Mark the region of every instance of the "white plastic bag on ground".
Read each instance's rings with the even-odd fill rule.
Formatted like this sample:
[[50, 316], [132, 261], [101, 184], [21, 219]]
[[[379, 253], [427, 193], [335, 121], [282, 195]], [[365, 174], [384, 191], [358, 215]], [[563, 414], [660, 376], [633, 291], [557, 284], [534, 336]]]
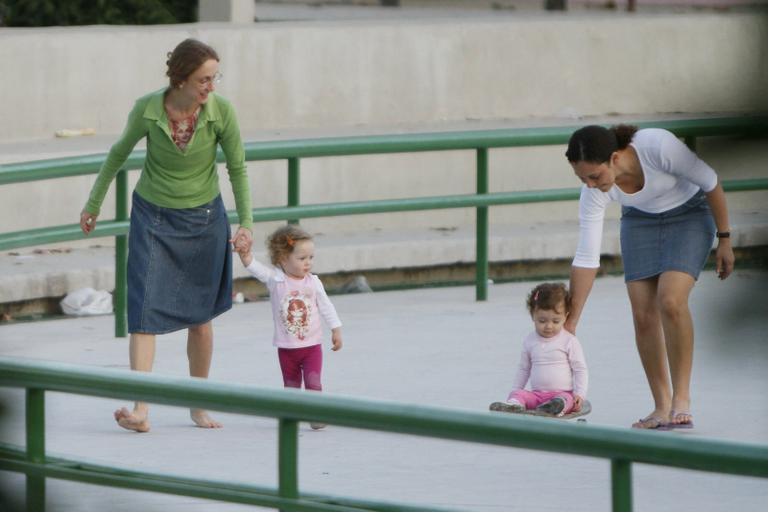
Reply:
[[102, 290], [96, 290], [92, 288], [86, 287], [68, 293], [60, 303], [62, 309], [65, 314], [77, 316], [94, 315], [109, 314], [113, 312], [112, 296], [109, 292]]

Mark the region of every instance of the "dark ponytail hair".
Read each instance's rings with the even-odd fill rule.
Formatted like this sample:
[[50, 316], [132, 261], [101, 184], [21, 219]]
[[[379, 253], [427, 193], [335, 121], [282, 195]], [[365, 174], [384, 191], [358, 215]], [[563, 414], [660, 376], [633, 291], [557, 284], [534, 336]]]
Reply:
[[565, 155], [570, 163], [586, 162], [600, 164], [608, 162], [612, 153], [627, 148], [638, 128], [636, 126], [621, 124], [608, 128], [597, 125], [592, 125], [581, 128], [573, 133], [569, 141], [568, 148]]

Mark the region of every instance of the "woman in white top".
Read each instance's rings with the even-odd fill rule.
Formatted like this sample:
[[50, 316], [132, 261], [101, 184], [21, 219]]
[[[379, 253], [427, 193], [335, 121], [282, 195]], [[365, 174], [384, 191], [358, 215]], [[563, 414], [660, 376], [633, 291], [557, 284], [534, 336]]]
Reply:
[[717, 235], [716, 270], [721, 280], [727, 278], [733, 270], [734, 264], [725, 194], [714, 170], [696, 156], [672, 133], [659, 129], [638, 129], [632, 126], [620, 125], [609, 129], [599, 126], [587, 126], [576, 131], [571, 137], [566, 155], [576, 175], [583, 183], [579, 206], [580, 237], [571, 272], [572, 309], [564, 327], [574, 333], [598, 270], [604, 213], [608, 202], [617, 201], [622, 205], [621, 246], [626, 285], [632, 309], [637, 347], [655, 404], [652, 413], [633, 424], [633, 428], [692, 428], [693, 422], [690, 406], [690, 384], [693, 348], [693, 324], [688, 305], [689, 295], [712, 247], [713, 238]]

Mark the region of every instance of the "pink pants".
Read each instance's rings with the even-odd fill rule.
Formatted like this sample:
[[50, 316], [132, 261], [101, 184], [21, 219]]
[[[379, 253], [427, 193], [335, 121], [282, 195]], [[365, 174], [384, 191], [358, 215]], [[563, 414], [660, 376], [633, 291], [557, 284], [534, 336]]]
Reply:
[[310, 390], [321, 391], [322, 352], [321, 345], [319, 344], [307, 347], [292, 349], [278, 348], [278, 355], [284, 383], [284, 387], [297, 388], [301, 388], [303, 380], [305, 389]]
[[574, 403], [573, 393], [569, 391], [536, 391], [521, 390], [511, 392], [508, 397], [507, 401], [514, 399], [524, 405], [526, 409], [534, 409], [538, 406], [556, 397], [564, 398], [565, 402], [565, 406], [563, 410], [563, 414], [568, 414], [573, 409]]

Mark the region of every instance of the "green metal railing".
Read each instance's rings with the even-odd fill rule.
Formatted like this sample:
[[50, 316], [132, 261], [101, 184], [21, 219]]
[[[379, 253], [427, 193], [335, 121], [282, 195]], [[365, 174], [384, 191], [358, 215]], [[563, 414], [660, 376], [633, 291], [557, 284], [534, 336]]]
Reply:
[[[0, 357], [0, 386], [26, 388], [26, 449], [0, 442], [0, 469], [27, 474], [27, 510], [45, 511], [45, 480], [49, 478], [277, 508], [285, 511], [326, 512], [381, 511], [436, 512], [443, 509], [301, 493], [298, 479], [298, 422], [311, 420], [347, 427], [607, 459], [611, 461], [612, 501], [614, 512], [632, 511], [632, 463], [640, 463], [727, 474], [768, 478], [768, 446], [681, 437], [677, 435], [570, 423], [529, 417], [476, 412], [338, 397], [287, 389], [269, 389], [190, 378], [175, 378], [150, 374], [56, 363], [23, 361]], [[277, 489], [91, 464], [85, 461], [47, 455], [45, 448], [45, 391], [132, 400], [276, 418], [278, 422], [278, 484]]]
[[[27, 439], [26, 450], [0, 443], [0, 469], [27, 473], [28, 510], [44, 510], [46, 477], [301, 511], [424, 511], [437, 509], [300, 493], [297, 472], [298, 422], [309, 419], [344, 426], [611, 459], [613, 511], [632, 510], [631, 465], [635, 462], [742, 475], [768, 477], [768, 451], [766, 447], [669, 436], [524, 418], [371, 402], [283, 390], [268, 390], [189, 379], [180, 379], [46, 363], [26, 363], [0, 358], [0, 385], [26, 388]], [[293, 223], [303, 218], [455, 208], [476, 208], [476, 299], [487, 299], [488, 206], [578, 199], [578, 188], [488, 193], [488, 149], [566, 143], [575, 126], [465, 132], [355, 137], [252, 143], [246, 144], [246, 160], [286, 159], [288, 163], [288, 206], [253, 209], [254, 221], [286, 220]], [[45, 391], [55, 391], [150, 402], [272, 417], [278, 419], [278, 489], [273, 489], [102, 466], [51, 456], [45, 452]], [[476, 194], [310, 205], [300, 205], [300, 159], [313, 157], [452, 150], [460, 149], [476, 151]], [[125, 306], [128, 217], [128, 170], [142, 168], [145, 152], [134, 152], [116, 177], [116, 212], [114, 220], [101, 220], [92, 237], [116, 236], [115, 336], [125, 336]], [[106, 154], [0, 165], [0, 185], [97, 173]], [[768, 132], [768, 117], [741, 117], [638, 123], [641, 127], [652, 126], [670, 129], [693, 147], [696, 137], [720, 135], [763, 136]], [[0, 234], [0, 250], [82, 239], [77, 223], [31, 230]], [[768, 178], [724, 182], [727, 191], [768, 189]], [[230, 221], [237, 222], [236, 213], [229, 212]]]
[[[488, 206], [541, 202], [577, 200], [580, 192], [577, 188], [489, 193], [488, 149], [496, 148], [565, 144], [576, 127], [572, 126], [547, 127], [455, 132], [329, 138], [247, 143], [244, 148], [247, 161], [285, 159], [288, 164], [288, 183], [287, 206], [253, 209], [254, 222], [281, 220], [296, 222], [302, 218], [457, 208], [476, 208], [476, 261], [475, 276], [476, 300], [487, 300], [488, 266]], [[476, 190], [474, 194], [307, 205], [300, 205], [300, 158], [434, 151], [472, 150], [476, 152]], [[128, 218], [128, 189], [127, 170], [141, 169], [146, 151], [134, 151], [118, 174], [116, 180], [116, 212], [114, 220], [100, 220], [91, 237], [116, 236], [115, 336], [126, 337], [126, 273]], [[658, 121], [634, 123], [641, 127], [658, 127], [667, 129], [684, 138], [687, 144], [694, 147], [697, 136], [765, 136], [768, 132], [768, 116], [743, 116], [700, 119]], [[100, 154], [87, 156], [0, 165], [0, 185], [97, 173], [106, 155]], [[64, 225], [0, 234], [0, 251], [9, 249], [83, 239], [78, 223]], [[724, 182], [726, 191], [738, 191], [768, 189], [768, 178]], [[236, 212], [230, 211], [230, 222], [237, 222]]]

